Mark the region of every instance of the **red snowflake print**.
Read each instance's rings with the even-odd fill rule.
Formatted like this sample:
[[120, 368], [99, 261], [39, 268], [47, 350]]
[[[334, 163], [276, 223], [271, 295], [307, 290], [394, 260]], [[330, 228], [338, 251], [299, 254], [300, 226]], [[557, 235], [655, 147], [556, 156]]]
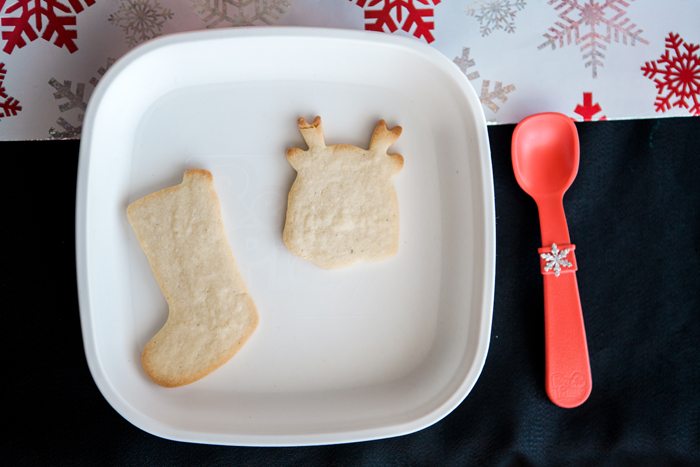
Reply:
[[351, 0], [364, 10], [365, 29], [373, 31], [395, 32], [399, 28], [408, 33], [412, 33], [415, 37], [424, 39], [429, 43], [434, 41], [433, 31], [434, 27], [433, 17], [434, 11], [433, 7], [439, 4], [442, 0]]
[[[594, 120], [594, 116], [598, 113], [602, 111], [601, 107], [599, 103], [593, 103], [592, 92], [583, 92], [583, 103], [579, 104], [575, 107], [574, 112], [582, 117], [584, 121], [590, 121]], [[599, 117], [598, 116], [597, 120], [607, 120], [607, 116], [603, 115]]]
[[677, 34], [670, 32], [665, 40], [665, 50], [659, 59], [646, 62], [641, 68], [645, 77], [653, 80], [656, 86], [657, 92], [655, 103], [655, 112], [665, 112], [673, 107], [688, 109], [692, 115], [700, 116], [700, 56], [697, 52], [700, 46], [696, 44], [687, 43]]
[[76, 22], [76, 16], [86, 8], [94, 4], [96, 0], [0, 0], [0, 28], [2, 32], [1, 37], [5, 44], [3, 48], [4, 52], [11, 54], [15, 48], [22, 48], [29, 42], [33, 41], [40, 37], [47, 41], [52, 41], [59, 48], [65, 47], [71, 54], [78, 50], [75, 41], [77, 37]]
[[8, 95], [4, 86], [4, 81], [7, 71], [4, 63], [0, 63], [0, 120], [5, 117], [11, 117], [17, 115], [22, 109], [19, 101], [13, 97]]

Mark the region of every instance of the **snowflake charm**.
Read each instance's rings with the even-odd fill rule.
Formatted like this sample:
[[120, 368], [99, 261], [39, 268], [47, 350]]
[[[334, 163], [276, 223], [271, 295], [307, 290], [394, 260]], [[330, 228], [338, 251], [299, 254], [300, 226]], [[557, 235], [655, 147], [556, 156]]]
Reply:
[[19, 101], [13, 97], [8, 95], [4, 86], [4, 81], [6, 73], [5, 63], [0, 63], [0, 122], [2, 118], [16, 116], [22, 109]]
[[672, 107], [685, 108], [693, 115], [700, 116], [700, 56], [698, 52], [700, 46], [696, 44], [686, 43], [678, 34], [670, 33], [665, 40], [666, 49], [659, 59], [645, 63], [641, 69], [646, 77], [653, 80], [656, 86], [657, 94], [655, 105], [656, 112], [665, 112]]
[[365, 30], [395, 33], [400, 28], [405, 32], [410, 33], [417, 38], [425, 39], [429, 43], [434, 41], [433, 31], [435, 25], [433, 21], [434, 13], [433, 7], [438, 5], [442, 0], [351, 0], [364, 10]]
[[108, 17], [109, 22], [120, 27], [123, 31], [129, 46], [134, 46], [141, 42], [154, 38], [160, 35], [165, 22], [173, 18], [173, 12], [167, 8], [163, 8], [157, 0], [124, 0], [119, 6], [117, 10]]
[[604, 52], [612, 42], [635, 45], [637, 41], [648, 45], [648, 41], [641, 36], [642, 30], [627, 18], [625, 10], [633, 0], [606, 0], [602, 2], [598, 0], [549, 0], [550, 5], [556, 4], [555, 9], [559, 11], [559, 20], [543, 35], [546, 41], [539, 45], [538, 50], [551, 45], [552, 49], [560, 48], [573, 42], [580, 47], [586, 68], [591, 68], [593, 78], [597, 78], [598, 68], [603, 66]]
[[[579, 104], [575, 107], [574, 112], [582, 117], [584, 121], [592, 121], [595, 115], [602, 111], [600, 104], [596, 102], [594, 105], [593, 100], [591, 92], [583, 92], [583, 103]], [[607, 116], [603, 115], [597, 119], [602, 121], [607, 120]]]
[[59, 48], [65, 47], [71, 54], [77, 51], [78, 47], [75, 41], [77, 39], [76, 16], [86, 8], [94, 4], [96, 0], [0, 0], [0, 26], [2, 30], [2, 39], [5, 43], [3, 50], [6, 54], [11, 54], [15, 48], [23, 48], [27, 43], [26, 39], [33, 41], [40, 37], [44, 40], [53, 42]]
[[467, 8], [467, 15], [472, 16], [479, 22], [481, 35], [486, 36], [495, 30], [502, 30], [508, 33], [515, 33], [515, 26], [514, 22], [516, 13], [525, 8], [526, 4], [525, 0], [482, 0], [474, 3]]
[[235, 26], [268, 25], [274, 24], [286, 11], [290, 5], [289, 0], [191, 0], [196, 12], [204, 22], [207, 28], [213, 28], [221, 26]]
[[572, 254], [572, 259], [574, 262], [569, 261], [567, 258], [571, 252], [575, 249], [575, 245], [565, 245], [565, 248], [560, 250], [556, 243], [553, 243], [551, 248], [540, 248], [539, 251], [541, 259], [544, 264], [542, 270], [542, 274], [553, 273], [555, 277], [559, 277], [563, 269], [574, 272], [576, 269], [575, 260]]

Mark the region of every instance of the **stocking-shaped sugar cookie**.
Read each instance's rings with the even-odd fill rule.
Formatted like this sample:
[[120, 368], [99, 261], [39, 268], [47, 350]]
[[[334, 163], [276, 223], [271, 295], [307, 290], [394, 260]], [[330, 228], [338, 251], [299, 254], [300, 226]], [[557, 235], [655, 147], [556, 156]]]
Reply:
[[283, 239], [286, 245], [291, 252], [324, 268], [342, 267], [359, 261], [374, 261], [394, 255], [398, 251], [399, 219], [397, 196], [391, 179], [403, 167], [403, 157], [398, 154], [388, 154], [387, 150], [401, 135], [401, 127], [387, 128], [384, 120], [378, 121], [371, 138], [369, 149], [343, 144], [326, 146], [319, 116], [310, 125], [302, 117], [298, 121], [298, 127], [309, 149], [289, 148], [286, 155], [288, 161], [297, 172], [297, 176], [290, 190]]
[[218, 198], [214, 189], [211, 172], [203, 170], [187, 170], [184, 175], [182, 183], [148, 195], [130, 204], [127, 211], [128, 217], [169, 307], [169, 315], [165, 324], [147, 344], [142, 354], [142, 364], [147, 374], [158, 384], [169, 387], [187, 384], [203, 377], [229, 360], [242, 346], [257, 326], [258, 318], [256, 308], [237, 269], [223, 226]]

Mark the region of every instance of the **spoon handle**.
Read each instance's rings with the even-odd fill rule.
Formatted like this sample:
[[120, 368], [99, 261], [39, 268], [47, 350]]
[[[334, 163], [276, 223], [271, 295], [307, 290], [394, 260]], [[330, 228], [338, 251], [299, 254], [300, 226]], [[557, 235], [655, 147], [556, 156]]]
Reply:
[[571, 408], [578, 406], [587, 400], [592, 388], [592, 381], [584, 323], [576, 275], [577, 266], [575, 254], [575, 245], [569, 243], [569, 233], [561, 196], [547, 199], [539, 199], [538, 204], [542, 241], [545, 246], [539, 249], [544, 284], [545, 338], [545, 389], [551, 401], [560, 407]]
[[540, 226], [544, 247], [540, 248], [540, 264], [544, 282], [545, 388], [550, 400], [559, 406], [567, 408], [576, 407], [584, 403], [591, 392], [592, 385], [591, 368], [588, 358], [588, 348], [576, 276], [577, 265], [574, 245], [569, 244], [569, 231], [566, 221], [562, 199], [541, 200], [537, 205], [540, 216]]
[[545, 387], [550, 400], [559, 407], [570, 408], [578, 406], [587, 400], [592, 388], [592, 380], [584, 325], [577, 282], [576, 273], [572, 271], [560, 274], [559, 276], [544, 274], [545, 342], [545, 372], [546, 378]]

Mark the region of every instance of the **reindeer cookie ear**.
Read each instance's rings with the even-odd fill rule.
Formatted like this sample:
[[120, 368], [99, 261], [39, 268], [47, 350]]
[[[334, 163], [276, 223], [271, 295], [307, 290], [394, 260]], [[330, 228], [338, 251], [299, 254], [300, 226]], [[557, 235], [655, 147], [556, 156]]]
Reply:
[[376, 125], [370, 140], [370, 150], [374, 150], [385, 153], [388, 149], [400, 136], [402, 132], [402, 128], [399, 126], [389, 129], [384, 120], [379, 120]]
[[381, 157], [387, 156], [392, 166], [394, 173], [398, 172], [403, 166], [403, 157], [399, 154], [387, 154], [388, 149], [400, 136], [402, 132], [402, 128], [400, 126], [396, 126], [390, 129], [386, 126], [385, 120], [380, 120], [376, 125], [370, 140], [370, 151], [377, 151]]
[[317, 148], [321, 148], [325, 147], [324, 135], [320, 117], [316, 116], [312, 122], [308, 123], [303, 117], [299, 117], [297, 122], [300, 133], [310, 149]]
[[298, 128], [309, 149], [306, 151], [298, 147], [288, 148], [286, 151], [286, 157], [293, 168], [298, 170], [303, 163], [304, 157], [307, 152], [314, 149], [322, 149], [326, 147], [324, 139], [323, 130], [320, 117], [316, 116], [312, 122], [308, 123], [303, 117], [299, 117], [297, 121]]

